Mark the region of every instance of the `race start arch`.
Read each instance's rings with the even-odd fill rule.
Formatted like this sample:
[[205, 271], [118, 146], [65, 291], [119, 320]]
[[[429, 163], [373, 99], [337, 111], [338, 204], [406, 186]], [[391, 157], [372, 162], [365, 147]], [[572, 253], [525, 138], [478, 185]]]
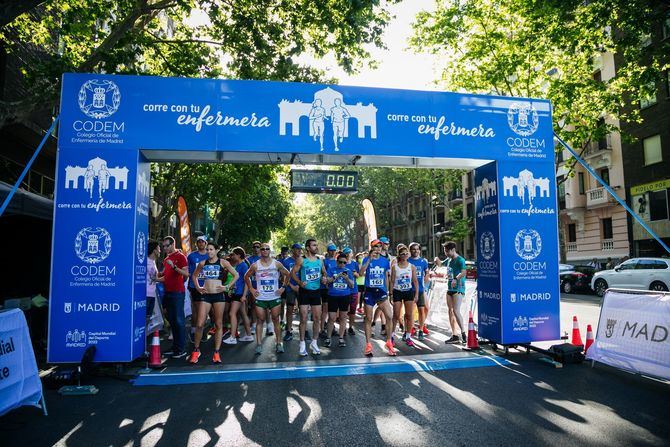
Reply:
[[97, 345], [96, 361], [119, 362], [133, 360], [144, 352], [146, 301], [145, 292], [150, 183], [149, 161], [188, 161], [234, 163], [281, 163], [475, 169], [476, 229], [478, 272], [478, 316], [480, 336], [502, 344], [552, 340], [560, 338], [559, 315], [557, 209], [551, 105], [547, 100], [450, 93], [295, 83], [83, 74], [64, 74], [62, 86], [53, 236], [48, 361], [53, 362], [79, 362], [86, 347]]

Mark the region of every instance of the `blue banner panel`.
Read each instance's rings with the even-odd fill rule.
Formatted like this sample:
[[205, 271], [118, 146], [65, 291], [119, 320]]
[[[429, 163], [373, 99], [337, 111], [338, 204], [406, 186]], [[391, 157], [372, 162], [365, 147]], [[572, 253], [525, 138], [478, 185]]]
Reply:
[[260, 81], [243, 81], [84, 74], [65, 74], [63, 78], [59, 146], [90, 150], [102, 147], [136, 149], [304, 153], [308, 154], [331, 153], [366, 155], [461, 158], [489, 160], [536, 160], [553, 161], [551, 102], [543, 100], [451, 93]]
[[497, 168], [496, 161], [482, 166], [475, 170], [475, 192], [477, 263], [477, 275], [478, 321], [479, 334], [486, 339], [498, 342], [502, 342], [501, 321], [502, 316], [501, 299], [500, 270], [500, 236], [498, 218]]
[[503, 328], [503, 343], [525, 343], [535, 341], [556, 340], [560, 338], [560, 305], [558, 263], [559, 256], [556, 187], [554, 166], [550, 163], [521, 163], [498, 162], [499, 221], [501, 238], [500, 249], [506, 258], [501, 270]]
[[132, 282], [134, 265], [132, 258], [134, 252], [138, 153], [134, 151], [119, 151], [114, 149], [89, 147], [84, 150], [60, 149], [58, 153], [53, 238], [48, 356], [48, 362], [79, 362], [85, 349], [92, 344], [97, 348], [96, 361], [132, 361], [131, 345], [134, 304]]
[[133, 293], [133, 331], [132, 358], [136, 358], [145, 352], [147, 303], [146, 299], [147, 263], [147, 252], [150, 187], [150, 164], [141, 154], [137, 154], [139, 158], [137, 165], [137, 184], [135, 200], [135, 213], [134, 232], [135, 238], [133, 264], [134, 268]]

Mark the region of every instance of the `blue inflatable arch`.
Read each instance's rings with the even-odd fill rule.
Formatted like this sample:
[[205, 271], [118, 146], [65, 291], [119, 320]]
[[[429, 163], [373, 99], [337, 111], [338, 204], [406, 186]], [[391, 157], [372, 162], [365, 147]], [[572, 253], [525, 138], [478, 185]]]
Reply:
[[85, 348], [97, 345], [96, 361], [132, 361], [144, 352], [146, 301], [145, 292], [150, 183], [149, 161], [172, 161], [238, 163], [281, 163], [475, 169], [476, 229], [478, 272], [478, 316], [480, 335], [501, 344], [559, 339], [559, 314], [557, 208], [551, 106], [548, 100], [434, 92], [314, 84], [82, 74], [65, 74], [62, 86], [55, 201], [48, 361], [53, 362], [79, 362]]

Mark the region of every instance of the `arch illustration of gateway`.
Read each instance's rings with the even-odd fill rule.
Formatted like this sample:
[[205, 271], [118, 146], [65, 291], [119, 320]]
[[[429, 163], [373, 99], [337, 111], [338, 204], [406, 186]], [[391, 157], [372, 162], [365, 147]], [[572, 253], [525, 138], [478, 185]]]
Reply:
[[[505, 345], [559, 339], [558, 242], [551, 104], [548, 100], [318, 84], [86, 74], [64, 74], [62, 87], [53, 235], [50, 310], [48, 361], [53, 362], [79, 362], [87, 346], [96, 345], [96, 362], [132, 361], [144, 352], [146, 304], [146, 253], [143, 245], [149, 236], [148, 215], [151, 186], [149, 162], [266, 163], [427, 168], [475, 169], [475, 222], [479, 276], [477, 316], [480, 336]], [[104, 246], [89, 250], [84, 244], [85, 236], [93, 232], [104, 235]]]

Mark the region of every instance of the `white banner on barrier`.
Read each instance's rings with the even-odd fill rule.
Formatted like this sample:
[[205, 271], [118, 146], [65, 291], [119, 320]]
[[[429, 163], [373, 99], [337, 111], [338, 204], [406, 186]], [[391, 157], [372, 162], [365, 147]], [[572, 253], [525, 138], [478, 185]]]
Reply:
[[670, 293], [643, 291], [633, 291], [613, 289], [607, 291], [603, 299], [600, 318], [594, 343], [587, 352], [587, 358], [612, 366], [642, 374], [670, 380]]
[[[427, 323], [444, 329], [450, 329], [448, 310], [446, 301], [447, 281], [431, 280], [431, 286], [427, 296], [427, 301], [429, 309], [426, 320]], [[464, 298], [462, 301], [460, 311], [466, 328], [463, 330], [467, 331], [468, 312], [473, 311], [473, 317], [476, 322], [477, 316], [476, 308], [477, 302], [477, 285], [476, 281], [470, 280], [466, 280], [466, 289]]]
[[29, 333], [24, 314], [19, 308], [0, 313], [0, 416], [15, 408], [25, 405], [31, 405], [38, 406], [42, 396], [42, 385], [40, 380]]

